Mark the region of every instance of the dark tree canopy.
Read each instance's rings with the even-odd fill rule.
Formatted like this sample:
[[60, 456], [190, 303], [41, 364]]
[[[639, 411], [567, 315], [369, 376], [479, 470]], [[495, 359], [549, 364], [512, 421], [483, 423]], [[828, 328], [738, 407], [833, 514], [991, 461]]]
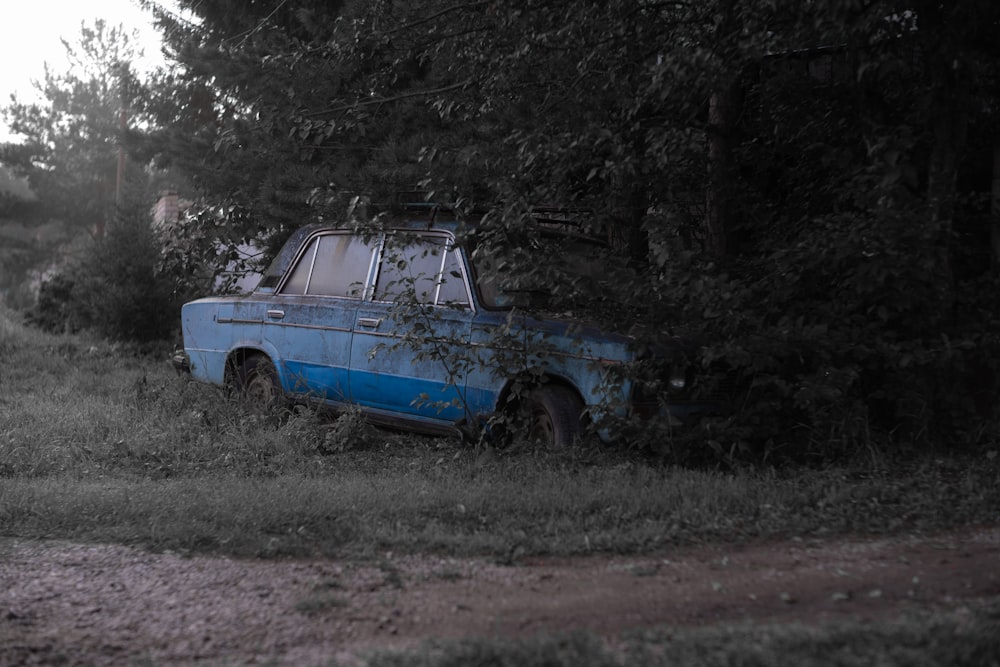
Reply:
[[[743, 384], [742, 407], [733, 419], [713, 425], [729, 453], [744, 446], [771, 453], [796, 442], [808, 453], [817, 442], [850, 448], [880, 432], [885, 440], [909, 443], [938, 430], [973, 443], [997, 436], [1000, 360], [995, 292], [1000, 262], [1000, 137], [998, 133], [1000, 5], [992, 0], [817, 0], [664, 2], [657, 0], [416, 0], [179, 0], [180, 15], [146, 3], [157, 16], [173, 68], [160, 74], [133, 104], [151, 120], [133, 143], [136, 152], [187, 174], [203, 204], [177, 242], [214, 244], [265, 235], [316, 220], [342, 219], [356, 197], [387, 204], [399, 192], [420, 192], [483, 222], [482, 252], [504, 252], [530, 238], [525, 222], [538, 205], [572, 209], [609, 241], [623, 268], [593, 290], [597, 316], [657, 332], [683, 331], [703, 342], [697, 361], [717, 379], [725, 368]], [[46, 145], [50, 156], [74, 152], [40, 135], [14, 163], [29, 165]], [[50, 123], [24, 108], [23, 123]], [[86, 178], [102, 183], [99, 168]]]
[[[342, 215], [353, 195], [389, 202], [395, 191], [417, 188], [468, 211], [484, 212], [499, 244], [516, 243], [520, 222], [538, 204], [582, 209], [634, 270], [601, 289], [615, 295], [612, 319], [645, 322], [656, 329], [685, 327], [707, 341], [702, 363], [736, 368], [751, 388], [736, 436], [773, 445], [795, 438], [788, 427], [797, 424], [813, 437], [856, 443], [873, 426], [915, 438], [935, 415], [957, 429], [972, 413], [995, 422], [998, 408], [981, 398], [997, 388], [996, 340], [979, 320], [997, 307], [982, 296], [996, 276], [997, 257], [988, 251], [999, 227], [990, 202], [996, 148], [1000, 7], [988, 0], [940, 3], [923, 0], [852, 0], [678, 3], [641, 0], [534, 2], [427, 0], [420, 2], [183, 2], [196, 19], [192, 24], [162, 14], [164, 33], [181, 69], [163, 90], [176, 106], [176, 122], [163, 122], [162, 155], [191, 169], [207, 193], [230, 202], [240, 231]], [[956, 391], [975, 379], [986, 384], [981, 392]]]
[[[750, 148], [781, 161], [799, 136], [828, 134], [855, 161], [888, 128], [909, 127], [926, 141], [961, 139], [963, 120], [953, 113], [973, 90], [964, 83], [995, 61], [990, 40], [997, 13], [988, 2], [964, 2], [949, 12], [932, 3], [828, 1], [807, 6], [785, 0], [751, 5], [724, 0], [700, 3], [634, 2], [415, 2], [275, 2], [247, 3], [181, 2], [198, 19], [191, 23], [161, 13], [169, 51], [183, 67], [164, 87], [164, 155], [191, 166], [209, 190], [271, 217], [304, 215], [301, 204], [357, 194], [380, 195], [421, 184], [487, 208], [517, 198], [593, 208], [635, 254], [648, 251], [648, 211], [661, 211], [684, 229], [653, 230], [696, 239], [722, 256], [741, 253], [741, 242], [754, 239], [740, 202], [748, 196], [772, 197], [774, 186], [752, 171], [758, 157], [738, 154]], [[952, 161], [938, 149], [916, 167], [934, 178], [924, 183], [932, 188], [948, 187]], [[962, 63], [954, 78], [943, 75], [933, 63]], [[804, 172], [793, 166], [787, 176], [798, 178], [815, 168], [808, 159]], [[925, 191], [940, 202], [950, 197]]]

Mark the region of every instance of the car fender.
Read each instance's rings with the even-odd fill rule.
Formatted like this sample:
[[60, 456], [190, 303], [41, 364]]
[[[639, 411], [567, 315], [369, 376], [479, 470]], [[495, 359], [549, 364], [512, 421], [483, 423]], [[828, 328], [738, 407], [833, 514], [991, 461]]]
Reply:
[[260, 354], [268, 357], [275, 366], [283, 391], [288, 392], [288, 373], [283, 363], [278, 363], [279, 356], [276, 348], [266, 341], [251, 339], [244, 339], [236, 342], [229, 350], [226, 357], [226, 381], [232, 380], [229, 373], [237, 368], [249, 356]]

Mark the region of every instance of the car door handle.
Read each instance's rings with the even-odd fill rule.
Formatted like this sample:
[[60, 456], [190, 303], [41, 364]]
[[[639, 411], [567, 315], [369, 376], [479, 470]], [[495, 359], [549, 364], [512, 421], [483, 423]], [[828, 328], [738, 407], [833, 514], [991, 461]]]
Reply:
[[381, 318], [374, 318], [362, 317], [358, 319], [358, 326], [366, 328], [377, 328], [381, 322]]
[[284, 318], [285, 314], [284, 311], [275, 309], [268, 309], [267, 314], [268, 318], [276, 320], [280, 320]]

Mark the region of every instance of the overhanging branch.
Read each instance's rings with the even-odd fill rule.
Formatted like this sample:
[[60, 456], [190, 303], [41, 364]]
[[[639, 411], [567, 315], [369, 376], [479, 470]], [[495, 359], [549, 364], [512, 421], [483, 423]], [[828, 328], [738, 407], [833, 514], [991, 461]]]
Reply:
[[327, 109], [304, 114], [307, 117], [315, 117], [327, 114], [335, 114], [357, 108], [393, 103], [407, 99], [429, 96], [461, 89], [472, 83], [471, 78], [450, 85], [437, 88], [414, 91], [388, 97], [379, 97]]

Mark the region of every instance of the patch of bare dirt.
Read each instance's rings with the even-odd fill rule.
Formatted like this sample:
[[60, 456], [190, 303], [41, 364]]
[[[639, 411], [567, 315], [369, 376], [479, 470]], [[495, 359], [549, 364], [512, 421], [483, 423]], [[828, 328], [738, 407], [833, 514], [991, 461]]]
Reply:
[[612, 640], [625, 631], [662, 625], [705, 625], [730, 621], [823, 623], [835, 620], [881, 618], [916, 608], [949, 607], [1000, 596], [1000, 527], [951, 534], [858, 540], [813, 540], [739, 546], [704, 546], [648, 557], [591, 557], [564, 559], [524, 559], [509, 567], [483, 560], [387, 555], [377, 562], [301, 561], [255, 561], [149, 553], [119, 546], [13, 541], [0, 542], [0, 665], [125, 664], [147, 658], [163, 664], [236, 663], [318, 664], [335, 657], [345, 661], [371, 648], [412, 647], [429, 637], [452, 639], [474, 636], [526, 636], [586, 629]]

